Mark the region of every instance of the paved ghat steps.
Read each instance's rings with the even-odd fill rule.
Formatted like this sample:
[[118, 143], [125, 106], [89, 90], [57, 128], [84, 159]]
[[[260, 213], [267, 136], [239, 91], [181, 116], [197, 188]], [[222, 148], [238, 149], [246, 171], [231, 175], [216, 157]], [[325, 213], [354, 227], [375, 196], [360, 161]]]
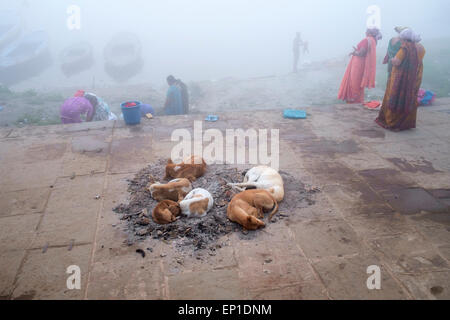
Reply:
[[[281, 110], [222, 114], [218, 123], [203, 123], [204, 129], [280, 129], [280, 169], [299, 177], [307, 185], [320, 188], [313, 206], [284, 214], [289, 217], [269, 226], [251, 239], [235, 234], [222, 238], [215, 255], [199, 252], [181, 252], [169, 244], [151, 239], [130, 247], [125, 244], [124, 226], [111, 208], [127, 200], [127, 180], [153, 160], [169, 157], [174, 144], [170, 140], [172, 131], [180, 128], [193, 129], [194, 120], [202, 120], [203, 116], [183, 116], [152, 119], [133, 129], [118, 121], [63, 126], [14, 128], [0, 128], [0, 297], [7, 299], [402, 299], [450, 299], [450, 99], [442, 99], [435, 106], [419, 109], [417, 130], [395, 133], [381, 129], [373, 121], [377, 113], [358, 106], [347, 105], [307, 108], [308, 120], [283, 120]], [[75, 264], [81, 268], [81, 290], [68, 290], [66, 268]], [[367, 285], [367, 266], [376, 265], [381, 268], [381, 290], [368, 290]], [[135, 249], [153, 247], [144, 260]]]

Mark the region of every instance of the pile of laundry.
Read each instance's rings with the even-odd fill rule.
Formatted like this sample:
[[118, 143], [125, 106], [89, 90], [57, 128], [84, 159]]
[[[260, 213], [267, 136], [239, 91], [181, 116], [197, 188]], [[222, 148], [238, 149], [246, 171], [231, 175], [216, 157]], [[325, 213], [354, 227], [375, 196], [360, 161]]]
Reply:
[[381, 102], [379, 101], [370, 101], [365, 103], [364, 104], [364, 105], [367, 109], [372, 110], [378, 110], [381, 106]]
[[429, 90], [426, 90], [421, 88], [418, 93], [418, 100], [419, 106], [430, 106], [435, 101], [436, 95], [435, 93]]
[[128, 102], [124, 104], [124, 107], [128, 108], [135, 107], [138, 105], [136, 102]]

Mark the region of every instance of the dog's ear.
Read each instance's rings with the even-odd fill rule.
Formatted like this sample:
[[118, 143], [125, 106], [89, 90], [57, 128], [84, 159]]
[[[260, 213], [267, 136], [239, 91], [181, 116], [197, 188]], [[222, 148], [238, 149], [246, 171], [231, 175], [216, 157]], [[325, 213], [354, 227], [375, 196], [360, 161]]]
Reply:
[[168, 159], [168, 164], [173, 164], [173, 162], [171, 158]]
[[178, 216], [179, 215], [181, 210], [180, 209], [180, 208], [178, 204], [171, 204], [169, 208], [169, 209], [174, 216]]

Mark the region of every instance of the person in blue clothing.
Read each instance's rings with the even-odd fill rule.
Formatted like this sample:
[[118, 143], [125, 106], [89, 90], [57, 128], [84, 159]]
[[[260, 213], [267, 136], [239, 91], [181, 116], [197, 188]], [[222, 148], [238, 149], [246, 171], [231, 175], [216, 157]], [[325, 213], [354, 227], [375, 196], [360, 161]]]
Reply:
[[167, 82], [169, 86], [167, 94], [166, 101], [164, 107], [164, 113], [167, 115], [180, 115], [184, 114], [184, 110], [182, 100], [182, 96], [180, 88], [177, 85], [177, 80], [172, 75], [167, 78]]

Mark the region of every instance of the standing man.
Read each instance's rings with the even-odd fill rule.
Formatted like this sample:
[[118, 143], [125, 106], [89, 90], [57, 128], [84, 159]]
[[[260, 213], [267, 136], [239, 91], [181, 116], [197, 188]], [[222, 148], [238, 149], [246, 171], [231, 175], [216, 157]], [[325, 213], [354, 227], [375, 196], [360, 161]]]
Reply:
[[298, 65], [300, 57], [300, 46], [301, 48], [304, 44], [301, 38], [301, 33], [297, 31], [296, 36], [293, 42], [293, 50], [294, 56], [293, 71], [294, 73], [298, 73]]
[[185, 83], [184, 83], [179, 79], [177, 80], [176, 81], [176, 85], [180, 88], [181, 92], [182, 102], [183, 106], [183, 110], [184, 114], [188, 114], [189, 112], [189, 95], [188, 88]]
[[167, 82], [169, 87], [164, 108], [165, 115], [180, 115], [184, 114], [182, 98], [181, 91], [177, 84], [177, 80], [172, 75], [167, 78]]

